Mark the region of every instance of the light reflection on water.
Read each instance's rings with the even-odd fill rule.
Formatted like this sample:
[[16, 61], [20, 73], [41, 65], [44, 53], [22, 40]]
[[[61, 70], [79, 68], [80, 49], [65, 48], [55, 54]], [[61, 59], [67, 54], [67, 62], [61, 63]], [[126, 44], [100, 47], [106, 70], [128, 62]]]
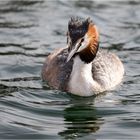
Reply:
[[[22, 0], [20, 1], [8, 0], [6, 1], [0, 1], [0, 118], [1, 122], [0, 127], [0, 138], [2, 139], [6, 138], [17, 139], [25, 138], [32, 139], [87, 139], [121, 139], [126, 138], [139, 139], [140, 107], [139, 108], [140, 101], [140, 76], [139, 72], [140, 56], [140, 5], [139, 1], [108, 2], [90, 1], [65, 1], [61, 0], [57, 1], [44, 1], [46, 0], [34, 1]], [[64, 47], [66, 43], [67, 22], [71, 16], [76, 15], [84, 17], [91, 17], [100, 29], [100, 46], [116, 53], [122, 60], [125, 66], [126, 73], [124, 79], [124, 83], [114, 91], [106, 93], [100, 96], [86, 98], [74, 96], [69, 94], [43, 87], [40, 76], [41, 68], [46, 56], [56, 48]]]

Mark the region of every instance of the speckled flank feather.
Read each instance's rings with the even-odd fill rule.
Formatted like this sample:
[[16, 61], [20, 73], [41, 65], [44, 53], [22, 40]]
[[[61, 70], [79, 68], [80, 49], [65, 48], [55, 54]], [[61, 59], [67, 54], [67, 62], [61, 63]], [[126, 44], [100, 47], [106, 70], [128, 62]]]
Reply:
[[112, 89], [122, 81], [124, 73], [124, 68], [122, 63], [118, 57], [114, 54], [100, 49], [97, 54], [96, 57], [92, 63], [92, 71], [93, 79], [99, 83], [104, 90], [110, 90]]
[[70, 75], [71, 73], [73, 62], [73, 60], [72, 60], [68, 63], [66, 63], [66, 61], [68, 54], [68, 50], [63, 48], [63, 49], [56, 50], [55, 52], [48, 56], [43, 66], [42, 73], [42, 79], [47, 82], [49, 86], [55, 89], [59, 89], [65, 91], [67, 91], [68, 84]]

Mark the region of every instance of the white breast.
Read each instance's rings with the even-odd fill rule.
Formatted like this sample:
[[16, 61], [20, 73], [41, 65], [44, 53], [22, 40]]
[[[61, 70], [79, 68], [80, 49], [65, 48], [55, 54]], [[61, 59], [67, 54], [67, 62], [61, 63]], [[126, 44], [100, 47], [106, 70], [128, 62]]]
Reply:
[[72, 72], [70, 77], [69, 88], [69, 92], [70, 92], [77, 95], [84, 96], [90, 96], [96, 94], [97, 94], [98, 91], [100, 91], [100, 87], [98, 83], [97, 82], [93, 80], [92, 75], [91, 68], [92, 70], [92, 63], [87, 64], [82, 61], [81, 60], [79, 57], [80, 56], [76, 56], [74, 60], [74, 62]]

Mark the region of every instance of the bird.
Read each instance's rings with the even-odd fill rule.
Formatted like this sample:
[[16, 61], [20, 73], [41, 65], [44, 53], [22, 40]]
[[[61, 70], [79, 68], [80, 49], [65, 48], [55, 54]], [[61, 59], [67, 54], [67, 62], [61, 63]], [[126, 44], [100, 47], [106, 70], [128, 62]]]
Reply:
[[123, 64], [120, 59], [117, 55], [105, 49], [99, 47], [99, 32], [97, 27], [91, 19], [92, 18], [71, 17], [68, 23], [68, 29], [66, 37], [67, 37], [67, 42], [66, 46], [56, 50], [49, 55], [47, 57], [43, 65], [42, 72], [42, 80], [46, 82], [46, 83], [50, 88], [70, 93], [75, 95], [82, 96], [90, 96], [97, 95], [106, 91], [114, 90], [118, 84], [122, 83], [124, 72], [124, 68]]

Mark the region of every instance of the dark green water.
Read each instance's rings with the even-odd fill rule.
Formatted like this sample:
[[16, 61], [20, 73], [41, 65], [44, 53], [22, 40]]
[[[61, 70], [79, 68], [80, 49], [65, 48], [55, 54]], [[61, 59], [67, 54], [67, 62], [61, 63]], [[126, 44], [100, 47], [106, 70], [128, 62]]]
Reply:
[[[59, 1], [49, 0], [32, 1], [26, 0], [4, 0], [0, 2], [0, 139], [54, 139], [58, 140], [64, 139], [95, 140], [107, 139], [108, 140], [121, 139], [119, 140], [125, 139], [140, 140], [140, 4], [139, 0], [135, 0], [119, 2], [93, 1], [73, 1], [57, 0]], [[115, 91], [109, 92], [95, 98], [94, 97], [84, 98], [75, 96], [55, 90], [51, 90], [43, 88], [40, 76], [42, 65], [47, 54], [56, 48], [60, 48], [66, 46], [66, 39], [67, 23], [71, 16], [76, 15], [83, 17], [91, 17], [100, 30], [100, 47], [104, 47], [117, 54], [124, 63], [126, 72], [123, 85], [117, 88]]]

